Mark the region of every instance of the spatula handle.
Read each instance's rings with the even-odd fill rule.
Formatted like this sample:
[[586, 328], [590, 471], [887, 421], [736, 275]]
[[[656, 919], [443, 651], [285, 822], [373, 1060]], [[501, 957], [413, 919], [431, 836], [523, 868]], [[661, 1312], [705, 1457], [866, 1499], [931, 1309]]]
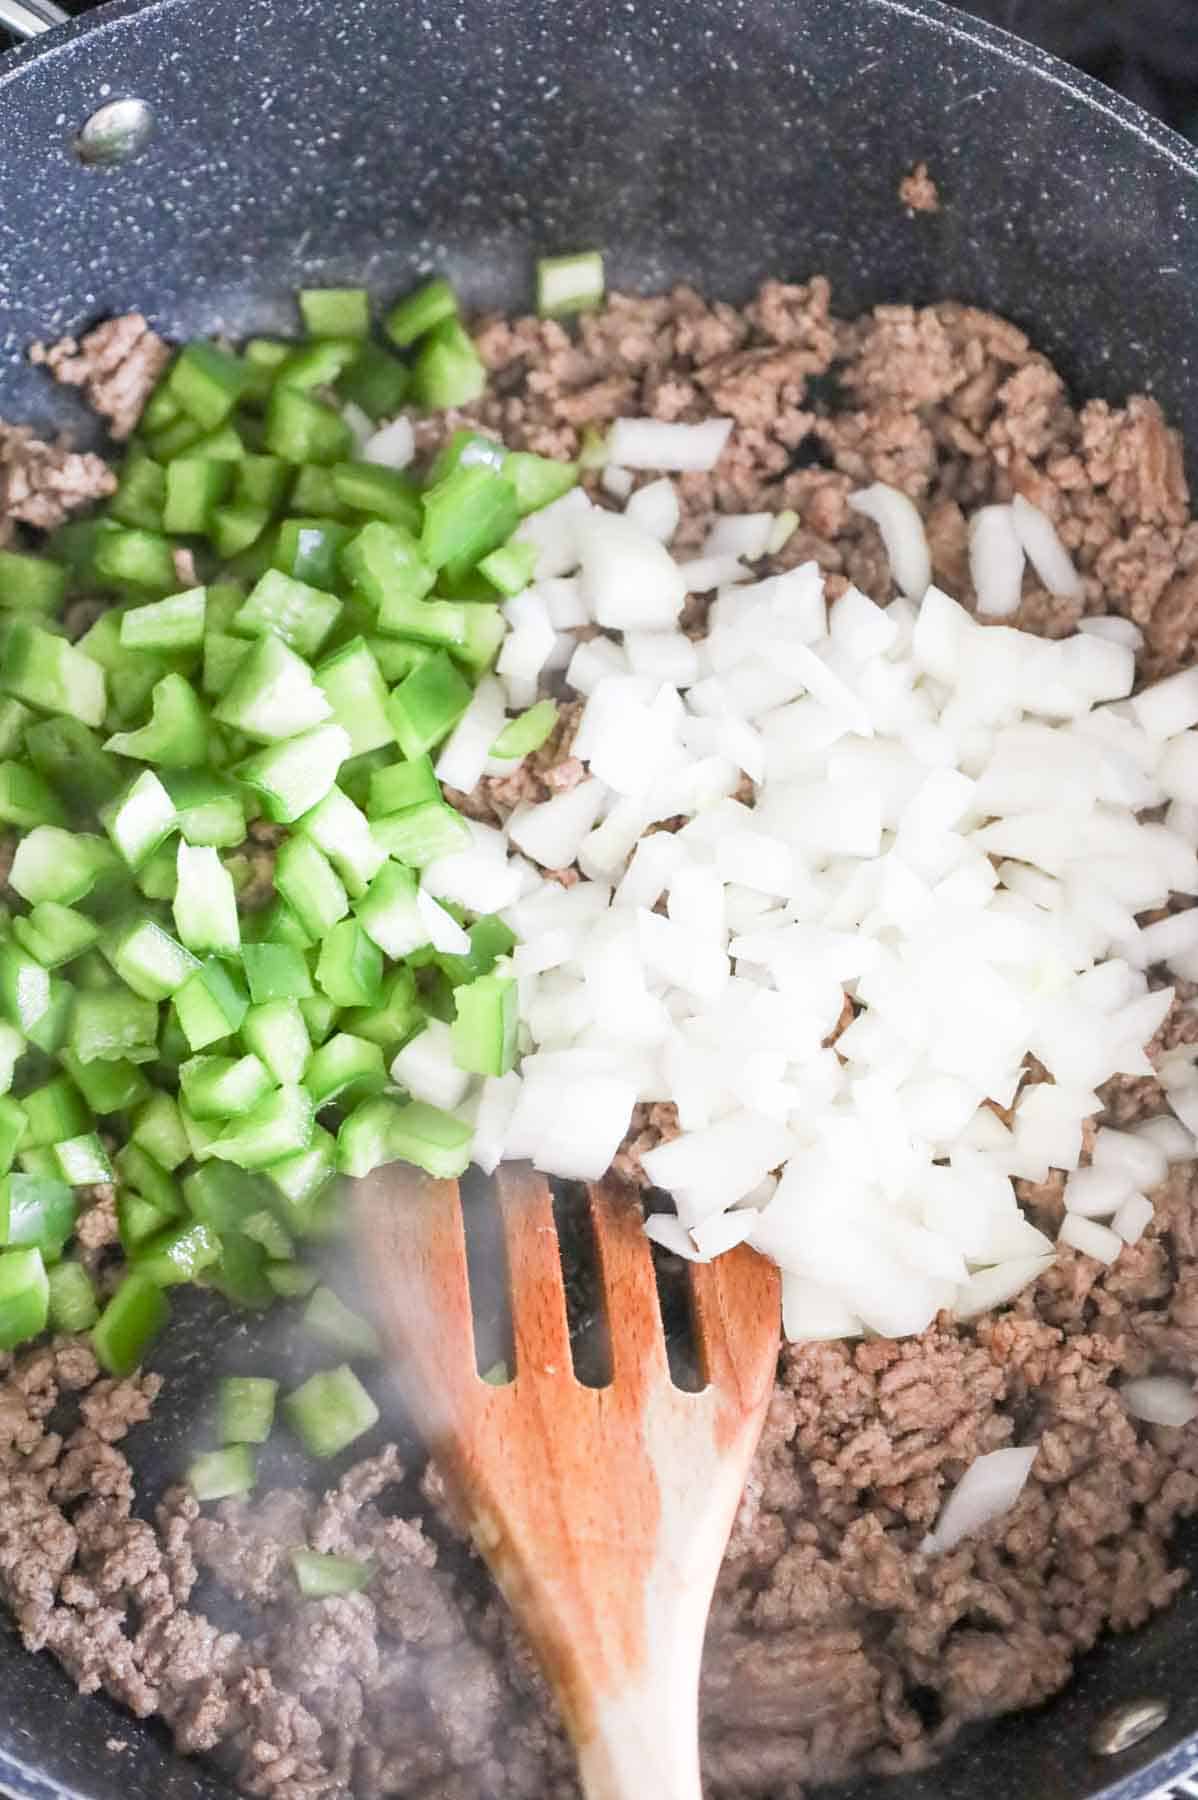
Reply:
[[585, 1745], [578, 1753], [579, 1772], [585, 1800], [658, 1800], [702, 1800], [697, 1739], [697, 1731], [687, 1741], [674, 1741], [668, 1725], [660, 1716], [647, 1724], [653, 1735], [651, 1743], [638, 1731], [626, 1731], [626, 1721], [613, 1719], [611, 1727]]
[[577, 1745], [580, 1779], [587, 1800], [701, 1800], [698, 1730], [698, 1691], [704, 1617], [686, 1617], [693, 1609], [684, 1602], [677, 1617], [667, 1608], [650, 1610], [650, 1635], [654, 1648], [639, 1677], [616, 1692], [597, 1698], [590, 1733], [579, 1732]]

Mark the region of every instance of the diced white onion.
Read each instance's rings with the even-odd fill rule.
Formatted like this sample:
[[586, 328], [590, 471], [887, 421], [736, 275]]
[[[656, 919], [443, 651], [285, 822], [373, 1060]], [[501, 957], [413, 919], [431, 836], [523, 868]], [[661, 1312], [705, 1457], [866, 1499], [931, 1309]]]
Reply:
[[1185, 1427], [1198, 1413], [1198, 1399], [1191, 1385], [1179, 1377], [1166, 1375], [1136, 1378], [1122, 1383], [1118, 1391], [1128, 1411], [1132, 1416], [1154, 1424], [1175, 1427]]
[[922, 1541], [920, 1548], [925, 1554], [940, 1554], [952, 1549], [957, 1543], [1009, 1512], [1021, 1495], [1036, 1457], [1038, 1445], [1022, 1448], [1006, 1448], [977, 1457], [970, 1465], [943, 1506], [935, 1527]]
[[1025, 550], [1016, 528], [1012, 508], [1004, 505], [991, 505], [980, 508], [972, 515], [969, 524], [969, 558], [971, 579], [977, 596], [979, 613], [995, 616], [1009, 616], [1017, 611], [1021, 600]]
[[921, 599], [931, 583], [931, 558], [922, 519], [913, 502], [898, 489], [877, 482], [866, 488], [857, 490], [848, 496], [848, 503], [853, 510], [873, 520], [881, 535], [896, 585], [911, 599]]
[[1050, 517], [1020, 494], [1015, 494], [1011, 509], [1014, 526], [1023, 547], [1037, 574], [1049, 593], [1068, 598], [1079, 598], [1083, 590], [1081, 580]]
[[1114, 1231], [1090, 1218], [1075, 1212], [1067, 1212], [1058, 1235], [1058, 1243], [1068, 1245], [1083, 1254], [1109, 1265], [1116, 1260], [1123, 1246], [1122, 1240]]
[[407, 467], [415, 455], [415, 437], [413, 425], [409, 415], [403, 414], [370, 435], [362, 445], [360, 453], [361, 460], [397, 470]]
[[612, 426], [609, 438], [609, 454], [612, 461], [627, 468], [675, 472], [704, 472], [714, 468], [732, 429], [732, 419], [711, 419], [695, 425], [666, 422], [642, 418], [618, 418]]

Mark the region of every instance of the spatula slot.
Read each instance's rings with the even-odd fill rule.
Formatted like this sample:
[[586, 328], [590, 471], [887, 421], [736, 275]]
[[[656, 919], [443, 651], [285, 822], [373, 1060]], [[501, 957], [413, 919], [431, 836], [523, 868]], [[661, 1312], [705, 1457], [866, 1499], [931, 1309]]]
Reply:
[[502, 1219], [495, 1201], [494, 1183], [473, 1167], [461, 1181], [461, 1211], [465, 1240], [477, 1373], [495, 1381], [506, 1369], [509, 1379], [516, 1366], [511, 1297], [511, 1281]]
[[612, 1377], [611, 1340], [598, 1264], [594, 1231], [583, 1185], [575, 1183], [556, 1183], [553, 1187], [553, 1210], [562, 1268], [573, 1368], [578, 1383], [596, 1389], [609, 1387]]

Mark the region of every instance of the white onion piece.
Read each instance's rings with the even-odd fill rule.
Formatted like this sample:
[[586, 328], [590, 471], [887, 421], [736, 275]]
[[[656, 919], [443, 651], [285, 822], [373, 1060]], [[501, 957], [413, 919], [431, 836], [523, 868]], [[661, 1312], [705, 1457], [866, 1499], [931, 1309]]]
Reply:
[[877, 482], [866, 488], [857, 490], [848, 496], [848, 503], [853, 510], [873, 520], [881, 535], [896, 585], [910, 598], [918, 600], [926, 593], [931, 581], [931, 558], [922, 519], [913, 502], [896, 488]]
[[783, 1326], [786, 1337], [793, 1341], [827, 1341], [860, 1336], [864, 1329], [861, 1321], [835, 1292], [794, 1273], [784, 1271], [782, 1279]]
[[732, 420], [716, 418], [692, 425], [641, 418], [618, 418], [612, 425], [608, 442], [611, 461], [630, 469], [643, 469], [670, 472], [704, 472], [714, 468], [732, 429]]
[[718, 556], [729, 555], [749, 561], [755, 561], [765, 556], [770, 549], [777, 516], [763, 512], [742, 515], [723, 515], [717, 518], [709, 531], [703, 547], [704, 556]]
[[1058, 1243], [1068, 1245], [1079, 1252], [1107, 1265], [1113, 1264], [1123, 1247], [1121, 1238], [1112, 1230], [1093, 1219], [1072, 1211], [1067, 1213], [1058, 1234]]
[[626, 502], [634, 491], [635, 477], [631, 470], [609, 463], [603, 468], [600, 478], [600, 483], [606, 493], [622, 502]]
[[612, 629], [667, 629], [672, 626], [686, 596], [686, 583], [679, 568], [662, 544], [624, 517], [596, 511], [579, 525], [575, 533], [582, 569], [582, 591], [591, 615], [599, 624]]
[[520, 1075], [513, 1070], [500, 1077], [489, 1077], [484, 1080], [475, 1116], [472, 1144], [472, 1159], [486, 1174], [491, 1174], [503, 1158], [507, 1134], [519, 1100], [522, 1084]]
[[668, 543], [679, 525], [680, 509], [677, 493], [673, 483], [667, 477], [650, 483], [631, 494], [624, 508], [624, 517], [664, 545]]
[[1136, 1186], [1152, 1187], [1165, 1179], [1168, 1169], [1168, 1159], [1163, 1149], [1148, 1137], [1103, 1126], [1096, 1133], [1091, 1153], [1093, 1167], [1112, 1169], [1125, 1173]]
[[583, 488], [575, 487], [559, 498], [523, 519], [514, 534], [516, 541], [533, 544], [537, 551], [536, 573], [539, 581], [572, 573], [579, 565], [579, 530], [594, 510]]
[[1050, 594], [1067, 598], [1079, 598], [1083, 591], [1082, 581], [1050, 517], [1020, 494], [1015, 494], [1011, 508], [1014, 528], [1025, 552], [1041, 581]]
[[1123, 1382], [1118, 1390], [1129, 1414], [1146, 1422], [1178, 1428], [1189, 1424], [1198, 1414], [1198, 1399], [1189, 1383], [1179, 1377], [1164, 1375], [1137, 1378]]
[[664, 1213], [653, 1213], [645, 1218], [643, 1228], [645, 1235], [664, 1249], [692, 1262], [702, 1262], [710, 1260], [697, 1246], [692, 1235], [676, 1215]]
[[1134, 1244], [1140, 1241], [1154, 1215], [1154, 1209], [1150, 1200], [1142, 1194], [1133, 1194], [1123, 1202], [1111, 1220], [1111, 1229], [1127, 1244]]
[[594, 825], [604, 802], [605, 791], [600, 781], [590, 780], [581, 783], [571, 791], [558, 794], [545, 803], [518, 807], [509, 822], [508, 831], [511, 842], [527, 856], [544, 868], [556, 869], [567, 867], [575, 861], [582, 841]]
[[1150, 738], [1161, 740], [1172, 738], [1198, 724], [1198, 667], [1193, 667], [1168, 677], [1135, 695], [1129, 703], [1135, 719]]
[[1016, 529], [1012, 508], [1004, 505], [989, 505], [981, 508], [972, 515], [969, 524], [969, 561], [971, 578], [977, 597], [979, 612], [992, 616], [1008, 616], [1016, 612], [1020, 606], [1025, 555], [1024, 547]]
[[407, 467], [413, 459], [416, 447], [414, 430], [411, 419], [406, 415], [402, 415], [377, 431], [373, 430], [361, 447], [360, 456], [363, 461], [397, 470]]
[[1040, 1255], [1017, 1257], [977, 1272], [958, 1289], [953, 1311], [957, 1320], [968, 1320], [1000, 1306], [1017, 1295], [1051, 1265], [1052, 1257]]
[[737, 557], [726, 555], [705, 555], [689, 560], [678, 565], [688, 593], [704, 593], [728, 584], [747, 582], [752, 579], [751, 573]]
[[469, 705], [438, 757], [435, 773], [441, 782], [466, 792], [474, 788], [484, 771], [492, 745], [503, 728], [505, 720], [504, 694], [500, 684], [493, 677], [487, 676], [480, 680]]
[[422, 887], [416, 891], [416, 905], [427, 932], [427, 940], [435, 949], [447, 954], [467, 954], [471, 947], [468, 935], [453, 917]]
[[1106, 639], [1137, 652], [1143, 647], [1144, 639], [1142, 631], [1133, 621], [1116, 614], [1104, 614], [1084, 617], [1078, 621], [1077, 630], [1082, 633]]
[[1194, 1158], [1196, 1146], [1194, 1138], [1179, 1121], [1167, 1115], [1161, 1116], [1144, 1121], [1132, 1127], [1130, 1135], [1145, 1138], [1161, 1149], [1170, 1164], [1189, 1161]]
[[464, 1099], [470, 1084], [470, 1076], [457, 1065], [453, 1053], [450, 1027], [441, 1021], [431, 1018], [422, 1031], [400, 1050], [391, 1063], [391, 1078], [414, 1098], [446, 1110], [452, 1110]]
[[1021, 1495], [1037, 1455], [1038, 1445], [1024, 1448], [1006, 1448], [977, 1457], [970, 1465], [943, 1506], [934, 1529], [921, 1541], [920, 1550], [926, 1554], [940, 1554], [952, 1549], [962, 1540], [1009, 1512]]

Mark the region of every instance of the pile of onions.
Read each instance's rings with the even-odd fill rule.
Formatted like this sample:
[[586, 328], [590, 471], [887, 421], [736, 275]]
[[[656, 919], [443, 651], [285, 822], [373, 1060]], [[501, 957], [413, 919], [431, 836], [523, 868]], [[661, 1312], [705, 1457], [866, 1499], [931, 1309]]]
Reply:
[[[681, 1133], [643, 1156], [645, 1173], [676, 1206], [646, 1227], [679, 1253], [705, 1259], [747, 1239], [784, 1270], [785, 1326], [792, 1338], [918, 1333], [944, 1308], [965, 1319], [1009, 1299], [1052, 1261], [1055, 1245], [1022, 1214], [1012, 1181], [1068, 1171], [1063, 1242], [1108, 1262], [1144, 1231], [1153, 1211], [1146, 1195], [1198, 1133], [1198, 1074], [1192, 1049], [1166, 1059], [1165, 1080], [1178, 1118], [1098, 1136], [1092, 1161], [1083, 1156], [1083, 1123], [1101, 1109], [1096, 1089], [1113, 1075], [1152, 1075], [1145, 1047], [1169, 1012], [1173, 990], [1148, 986], [1150, 964], [1198, 979], [1198, 908], [1141, 928], [1136, 915], [1198, 891], [1198, 668], [1134, 696], [1135, 627], [1048, 641], [1005, 626], [984, 627], [929, 580], [919, 514], [892, 490], [867, 489], [854, 502], [880, 524], [903, 595], [882, 606], [852, 588], [829, 606], [816, 564], [760, 581], [743, 561], [771, 540], [766, 516], [720, 520], [696, 565], [668, 551], [679, 508], [669, 481], [657, 480], [616, 515], [574, 491], [520, 528], [538, 547], [537, 581], [507, 605], [512, 627], [496, 679], [484, 683], [444, 755], [457, 786], [513, 766], [487, 759], [503, 704], [525, 706], [551, 674], [586, 700], [573, 750], [585, 773], [574, 788], [515, 811], [505, 832], [474, 826], [473, 848], [428, 870], [430, 893], [503, 914], [517, 933], [524, 1056], [519, 1071], [486, 1083], [474, 1100], [479, 1161], [526, 1157], [558, 1176], [597, 1179], [610, 1167], [637, 1103], [672, 1102]], [[1025, 555], [1060, 589], [1077, 579], [1049, 521], [1024, 503], [973, 532], [976, 583], [1007, 606]], [[718, 433], [691, 444], [675, 426], [663, 448], [624, 431], [624, 463], [668, 453], [675, 468], [710, 466]], [[717, 582], [707, 638], [692, 643], [676, 624], [687, 594]], [[545, 877], [574, 864], [585, 878], [570, 886]], [[1052, 1080], [1027, 1080], [1032, 1055]]]

